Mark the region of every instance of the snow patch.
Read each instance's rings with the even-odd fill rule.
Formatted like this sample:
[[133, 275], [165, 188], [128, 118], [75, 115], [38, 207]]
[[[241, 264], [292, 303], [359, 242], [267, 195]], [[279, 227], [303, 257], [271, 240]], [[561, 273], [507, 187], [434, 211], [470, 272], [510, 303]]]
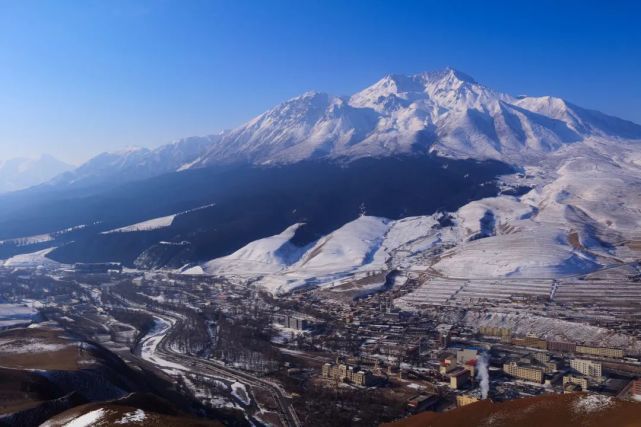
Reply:
[[592, 394], [588, 395], [581, 396], [573, 402], [573, 408], [574, 412], [582, 414], [590, 414], [596, 412], [602, 411], [614, 405], [614, 400], [612, 397], [603, 395]]
[[71, 421], [64, 424], [64, 427], [90, 427], [94, 426], [106, 415], [106, 411], [102, 408], [100, 409], [94, 410], [74, 419]]
[[235, 382], [231, 384], [232, 395], [236, 398], [246, 406], [249, 406], [251, 403], [251, 399], [249, 394], [245, 385], [239, 382]]
[[116, 421], [115, 420], [115, 424], [120, 424], [139, 423], [143, 422], [146, 418], [145, 412], [141, 409], [137, 409], [137, 410], [133, 412], [129, 412], [123, 415], [123, 417]]

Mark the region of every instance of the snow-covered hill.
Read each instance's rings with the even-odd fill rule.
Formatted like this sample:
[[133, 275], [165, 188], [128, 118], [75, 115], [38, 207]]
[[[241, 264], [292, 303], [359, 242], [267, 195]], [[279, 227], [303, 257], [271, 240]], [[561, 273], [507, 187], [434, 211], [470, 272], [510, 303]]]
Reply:
[[72, 169], [72, 166], [61, 161], [49, 155], [43, 155], [35, 159], [25, 158], [16, 158], [4, 161], [0, 161], [0, 193], [12, 191], [16, 191], [40, 184], [49, 180], [59, 174]]

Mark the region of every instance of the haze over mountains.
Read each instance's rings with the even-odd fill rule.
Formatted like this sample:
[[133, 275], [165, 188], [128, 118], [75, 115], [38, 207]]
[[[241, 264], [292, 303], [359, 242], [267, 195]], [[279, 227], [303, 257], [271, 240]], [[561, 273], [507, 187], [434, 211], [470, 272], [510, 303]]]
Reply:
[[[420, 263], [451, 277], [488, 276], [554, 277], [589, 272], [604, 266], [624, 263], [638, 251], [641, 202], [641, 126], [551, 97], [516, 97], [489, 89], [461, 72], [450, 69], [413, 75], [390, 75], [348, 98], [310, 92], [284, 102], [235, 129], [211, 136], [188, 138], [153, 150], [135, 149], [103, 154], [39, 187], [0, 198], [0, 257], [11, 263], [47, 256], [59, 262], [116, 261], [141, 268], [180, 268], [191, 273], [235, 274], [249, 272], [260, 278], [259, 283], [277, 292], [312, 283], [321, 284], [352, 274]], [[37, 213], [45, 209], [49, 213], [45, 219]], [[33, 256], [18, 255], [42, 250]]]
[[20, 190], [40, 184], [48, 181], [62, 173], [72, 169], [73, 166], [65, 163], [49, 155], [43, 155], [38, 158], [33, 159], [29, 158], [16, 158], [0, 161], [0, 193]]

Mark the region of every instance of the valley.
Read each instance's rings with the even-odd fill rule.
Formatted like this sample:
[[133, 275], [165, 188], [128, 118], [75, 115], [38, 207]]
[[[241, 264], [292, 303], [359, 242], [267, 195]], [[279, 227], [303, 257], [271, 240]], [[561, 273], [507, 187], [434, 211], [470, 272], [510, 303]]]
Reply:
[[[386, 272], [382, 277], [389, 285], [358, 293], [354, 289], [370, 289], [369, 281], [345, 278], [340, 286], [298, 289], [277, 298], [241, 278], [138, 271], [89, 272], [59, 267], [43, 269], [20, 268], [0, 269], [0, 307], [9, 309], [7, 316], [18, 316], [7, 332], [23, 337], [20, 328], [34, 333], [42, 328], [58, 329], [71, 337], [100, 346], [125, 362], [116, 372], [127, 376], [125, 366], [142, 368], [171, 381], [173, 390], [197, 406], [185, 406], [192, 417], [215, 417], [225, 422], [283, 426], [320, 425], [373, 425], [415, 413], [412, 400], [426, 395], [441, 410], [455, 406], [462, 396], [480, 396], [481, 380], [475, 371], [463, 385], [451, 387], [452, 369], [443, 362], [469, 351], [471, 361], [487, 353], [489, 368], [488, 394], [493, 401], [511, 400], [518, 396], [563, 393], [567, 385], [564, 378], [575, 375], [569, 363], [577, 357], [602, 366], [602, 375], [588, 378], [586, 390], [605, 396], [631, 398], [630, 386], [641, 373], [639, 265], [632, 263], [584, 275], [562, 279], [452, 279], [433, 272]], [[544, 357], [554, 368], [539, 368], [546, 381], [516, 379], [501, 370], [505, 361]], [[366, 375], [360, 380], [335, 380], [325, 376], [326, 367], [337, 363], [358, 369]], [[53, 371], [70, 368], [46, 364], [38, 358], [27, 367]], [[558, 345], [594, 349], [594, 354], [572, 354], [572, 350], [557, 350]], [[106, 397], [90, 396], [94, 408], [110, 408], [108, 402], [96, 407]], [[60, 346], [53, 337], [44, 339], [43, 348]], [[621, 298], [609, 298], [606, 291], [615, 286]], [[30, 318], [20, 306], [34, 307]], [[613, 355], [602, 355], [599, 349], [612, 349]], [[0, 352], [1, 366], [11, 362]], [[29, 350], [24, 345], [15, 352]]]

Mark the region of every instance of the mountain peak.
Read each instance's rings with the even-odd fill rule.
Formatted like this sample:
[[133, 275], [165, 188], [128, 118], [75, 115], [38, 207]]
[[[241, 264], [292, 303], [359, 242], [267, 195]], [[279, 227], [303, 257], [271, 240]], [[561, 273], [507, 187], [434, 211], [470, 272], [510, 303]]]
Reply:
[[478, 83], [474, 78], [467, 74], [459, 70], [449, 67], [447, 67], [444, 71], [448, 77], [455, 78], [461, 81], [475, 84]]

